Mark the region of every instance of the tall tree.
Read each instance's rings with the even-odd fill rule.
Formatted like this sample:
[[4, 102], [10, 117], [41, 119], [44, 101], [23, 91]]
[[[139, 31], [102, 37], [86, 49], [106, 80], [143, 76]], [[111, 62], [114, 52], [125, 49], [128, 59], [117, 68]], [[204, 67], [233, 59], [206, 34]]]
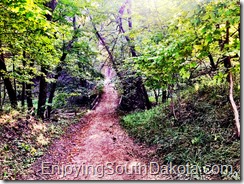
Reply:
[[[124, 4], [121, 7], [119, 11], [118, 20], [119, 28], [121, 33], [123, 33], [125, 38], [128, 43], [132, 57], [137, 57], [135, 46], [132, 39], [127, 35], [123, 26], [123, 21], [122, 21], [125, 10], [127, 7], [128, 19], [127, 17], [128, 23], [128, 27], [130, 31], [132, 30], [132, 26], [131, 9], [131, 0], [126, 0]], [[131, 98], [135, 99], [135, 97], [137, 97], [139, 101], [138, 102], [138, 107], [144, 109], [146, 108], [149, 109], [151, 108], [151, 104], [149, 100], [147, 92], [145, 86], [144, 86], [142, 78], [140, 76], [138, 77], [132, 77], [131, 81], [136, 81], [136, 85], [135, 83], [136, 90], [135, 95], [132, 95]], [[127, 100], [125, 99], [122, 99], [122, 105], [123, 107], [123, 104], [130, 104], [130, 99], [126, 98], [129, 100], [129, 102], [124, 102], [123, 100]], [[125, 92], [124, 96], [127, 96], [126, 91], [123, 92]], [[131, 91], [133, 91], [133, 89], [128, 90]], [[134, 86], [130, 86], [133, 88], [134, 88]], [[125, 85], [126, 85], [126, 83], [122, 84]], [[135, 102], [136, 101], [132, 102], [135, 103]]]
[[[38, 106], [37, 115], [43, 119], [44, 119], [45, 106], [47, 97], [47, 84], [46, 77], [48, 73], [48, 66], [42, 65], [41, 67], [41, 71], [42, 73], [40, 78], [39, 91]], [[52, 21], [52, 14], [54, 11], [57, 5], [57, 1], [55, 0], [51, 0], [51, 1], [46, 4], [46, 5], [50, 10], [51, 14], [46, 14], [46, 17], [48, 21]]]
[[74, 31], [72, 39], [68, 42], [67, 46], [64, 45], [65, 48], [63, 48], [63, 53], [60, 59], [60, 63], [59, 64], [56, 68], [56, 73], [54, 77], [55, 81], [56, 82], [52, 82], [51, 85], [49, 95], [48, 101], [47, 114], [47, 118], [50, 118], [52, 107], [53, 100], [57, 85], [57, 81], [60, 76], [63, 69], [62, 67], [64, 64], [64, 62], [68, 54], [71, 50], [75, 41], [76, 41], [78, 37], [78, 33], [79, 33], [77, 29], [80, 27], [77, 28], [76, 16], [74, 14], [73, 21], [73, 27]]
[[17, 101], [16, 94], [11, 82], [10, 78], [6, 75], [7, 73], [7, 69], [5, 63], [4, 57], [4, 53], [2, 52], [1, 51], [0, 58], [0, 77], [2, 77], [4, 81], [4, 84], [7, 90], [8, 94], [11, 104], [12, 108], [16, 108], [17, 106]]

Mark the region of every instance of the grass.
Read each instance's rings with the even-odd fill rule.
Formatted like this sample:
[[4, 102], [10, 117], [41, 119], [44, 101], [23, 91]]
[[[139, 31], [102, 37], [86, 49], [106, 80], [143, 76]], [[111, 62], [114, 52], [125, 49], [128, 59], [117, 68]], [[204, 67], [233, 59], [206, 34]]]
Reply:
[[[147, 111], [133, 113], [122, 117], [121, 122], [122, 125], [131, 136], [135, 138], [136, 141], [145, 143], [149, 145], [157, 145], [157, 154], [163, 164], [167, 164], [171, 162], [178, 165], [185, 165], [188, 163], [202, 167], [205, 165], [225, 164], [233, 166], [233, 173], [224, 173], [213, 176], [210, 177], [225, 180], [240, 180], [240, 140], [234, 136], [233, 113], [228, 100], [225, 94], [227, 94], [227, 89], [223, 86], [202, 86], [196, 90], [194, 87], [184, 91], [181, 96], [175, 104], [175, 108], [176, 120], [170, 111], [170, 106], [157, 106]], [[186, 176], [190, 179], [204, 179], [204, 175], [193, 175], [191, 176]], [[240, 104], [239, 90], [236, 90], [235, 100]]]

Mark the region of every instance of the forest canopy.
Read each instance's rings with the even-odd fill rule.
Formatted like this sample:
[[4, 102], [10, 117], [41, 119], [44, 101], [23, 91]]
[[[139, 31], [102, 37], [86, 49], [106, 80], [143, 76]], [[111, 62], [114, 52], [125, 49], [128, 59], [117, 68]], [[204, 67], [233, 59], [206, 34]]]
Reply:
[[[229, 82], [229, 98], [235, 117], [235, 122], [238, 136], [240, 136], [239, 112], [233, 97], [234, 79], [238, 78], [240, 73], [240, 1], [202, 1], [188, 0], [183, 2], [173, 1], [152, 1], [138, 2], [130, 0], [122, 1], [73, 1], [61, 0], [43, 1], [22, 0], [14, 2], [6, 0], [1, 2], [1, 22], [0, 41], [1, 53], [0, 72], [4, 87], [4, 101], [1, 97], [1, 107], [3, 109], [6, 91], [12, 108], [18, 108], [18, 101], [22, 101], [20, 106], [25, 107], [25, 99], [29, 110], [33, 107], [33, 98], [38, 98], [37, 115], [43, 119], [50, 116], [58, 81], [63, 71], [67, 71], [72, 76], [77, 77], [81, 80], [90, 80], [95, 81], [101, 77], [101, 70], [104, 65], [110, 65], [115, 71], [119, 81], [122, 95], [121, 108], [125, 110], [146, 109], [151, 109], [148, 92], [161, 89], [165, 100], [167, 91], [172, 96], [175, 91], [183, 85], [205, 85], [216, 85], [221, 84], [225, 81]], [[240, 90], [240, 83], [236, 87]], [[32, 89], [36, 89], [34, 95]]]
[[[170, 128], [180, 127], [195, 119], [201, 118], [200, 122], [193, 127], [208, 126], [212, 129], [227, 127], [230, 134], [238, 140], [241, 134], [240, 127], [240, 46], [241, 34], [240, 11], [240, 1], [236, 0], [139, 0], [38, 0], [0, 0], [0, 105], [1, 117], [14, 111], [20, 112], [25, 118], [30, 115], [43, 122], [52, 121], [61, 108], [77, 113], [80, 109], [93, 110], [101, 97], [103, 92], [105, 72], [112, 73], [111, 83], [114, 83], [119, 95], [118, 111], [123, 115], [124, 126], [129, 129], [130, 133], [150, 144], [159, 141], [161, 134], [155, 135], [155, 141], [139, 133], [139, 128], [154, 132], [162, 130], [161, 124], [166, 119], [170, 121]], [[145, 128], [135, 120], [148, 116], [152, 118], [160, 116], [159, 111], [166, 117], [156, 118], [154, 123], [148, 119], [150, 126]], [[7, 124], [4, 118], [0, 119], [0, 127]], [[224, 137], [224, 132], [219, 133]]]

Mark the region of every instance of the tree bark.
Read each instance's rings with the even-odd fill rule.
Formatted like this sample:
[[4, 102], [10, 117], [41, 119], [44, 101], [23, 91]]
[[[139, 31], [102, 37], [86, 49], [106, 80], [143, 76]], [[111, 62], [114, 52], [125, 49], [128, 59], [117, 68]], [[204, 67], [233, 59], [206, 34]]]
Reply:
[[2, 109], [5, 103], [6, 97], [6, 86], [4, 84], [3, 89], [3, 94], [2, 105]]
[[[233, 95], [233, 76], [231, 71], [230, 70], [231, 66], [232, 67], [231, 61], [231, 57], [229, 56], [224, 59], [224, 65], [227, 70], [227, 75], [228, 73], [227, 80], [229, 83], [229, 98], [233, 111], [235, 119], [235, 124], [237, 135], [237, 137], [240, 137], [240, 125], [239, 114], [236, 103], [235, 103]], [[224, 43], [225, 44], [229, 44], [229, 38], [230, 32], [229, 34], [230, 25], [228, 21], [226, 23], [226, 39]], [[222, 48], [223, 49], [224, 45]]]
[[[26, 83], [24, 82], [22, 82], [22, 86], [21, 99], [21, 104], [23, 108], [25, 106], [25, 102], [26, 90]], [[26, 57], [26, 54], [24, 50], [23, 53], [23, 62], [22, 60], [23, 69], [25, 69], [26, 63], [26, 59], [25, 61]]]
[[[128, 24], [129, 30], [132, 30], [132, 26], [131, 9], [131, 2], [130, 0], [126, 0], [126, 1], [122, 7], [121, 7], [119, 11], [119, 15], [118, 19], [119, 21], [119, 27], [121, 32], [124, 33], [126, 32], [123, 27], [122, 17], [124, 13], [125, 9], [125, 8], [128, 4], [129, 7], [127, 8], [127, 12], [129, 16], [128, 19]], [[137, 57], [137, 56], [134, 44], [132, 42], [133, 40], [128, 36], [126, 35], [124, 36], [129, 45], [132, 56], [133, 57]]]
[[[51, 12], [52, 13], [53, 13], [57, 5], [58, 1], [56, 0], [51, 0], [50, 2], [46, 3], [45, 7], [46, 5], [46, 7], [50, 8]], [[50, 15], [51, 14], [46, 14], [46, 17], [48, 21], [51, 21], [52, 19], [52, 14]]]
[[120, 80], [122, 80], [122, 77], [117, 67], [117, 63], [116, 65], [114, 57], [109, 47], [106, 43], [102, 36], [97, 29], [95, 23], [94, 25], [93, 20], [91, 16], [89, 16], [91, 22], [94, 30], [95, 32], [95, 34], [100, 42], [101, 42], [102, 45], [105, 49], [108, 54], [109, 58], [112, 63], [114, 69], [116, 73]]
[[162, 92], [162, 103], [165, 103], [167, 99], [167, 92], [168, 91], [164, 90]]
[[32, 92], [32, 84], [30, 84], [26, 83], [26, 98], [28, 110], [32, 109], [33, 107]]
[[214, 60], [211, 53], [209, 53], [208, 57], [209, 57], [211, 67], [213, 68], [211, 69], [215, 71], [217, 68], [215, 64]]
[[56, 69], [56, 73], [54, 77], [55, 81], [56, 82], [51, 83], [51, 87], [49, 96], [48, 100], [47, 113], [47, 118], [50, 118], [52, 109], [52, 105], [54, 96], [56, 89], [57, 85], [57, 81], [61, 74], [62, 68], [63, 67], [59, 66]]
[[0, 59], [0, 75], [3, 79], [5, 87], [6, 87], [9, 98], [11, 105], [11, 107], [15, 109], [16, 107], [17, 109], [17, 99], [16, 94], [14, 90], [11, 82], [9, 77], [8, 77], [4, 74], [7, 73], [7, 69], [5, 64], [4, 57], [3, 53], [2, 52]]
[[24, 107], [25, 105], [25, 98], [26, 90], [26, 86], [25, 82], [22, 82], [22, 86], [21, 99], [21, 106]]
[[47, 86], [46, 77], [47, 73], [48, 73], [46, 68], [45, 67], [41, 67], [41, 70], [42, 74], [40, 78], [39, 90], [38, 107], [37, 114], [40, 118], [44, 119], [44, 115], [46, 102], [47, 96]]
[[[17, 88], [16, 79], [14, 77], [13, 82], [14, 86], [13, 84], [14, 88], [14, 92], [16, 95], [16, 99], [17, 97]], [[13, 64], [13, 73], [15, 73], [15, 64]], [[18, 100], [18, 99], [17, 98], [17, 100]]]
[[141, 84], [144, 98], [144, 101], [147, 109], [151, 109], [152, 105], [151, 107], [151, 103], [148, 96], [145, 86], [143, 83], [142, 78], [141, 79]]
[[231, 71], [229, 74], [229, 95], [230, 103], [231, 103], [234, 114], [235, 119], [235, 123], [237, 135], [237, 137], [240, 137], [240, 125], [239, 114], [238, 109], [233, 97], [233, 77]]
[[[30, 83], [26, 83], [26, 98], [28, 110], [32, 109], [33, 107], [32, 92], [32, 86], [31, 82], [33, 81], [28, 82]], [[31, 61], [30, 66], [31, 67], [35, 66], [34, 65], [34, 61]], [[32, 75], [32, 72], [30, 72], [29, 75]]]
[[158, 104], [158, 95], [156, 90], [153, 90], [155, 98], [156, 104], [157, 106]]

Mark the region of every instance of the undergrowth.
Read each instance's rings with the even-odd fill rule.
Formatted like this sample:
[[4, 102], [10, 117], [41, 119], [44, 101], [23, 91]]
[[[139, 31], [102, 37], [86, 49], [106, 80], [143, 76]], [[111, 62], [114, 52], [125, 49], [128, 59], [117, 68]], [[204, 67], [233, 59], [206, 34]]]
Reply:
[[0, 165], [0, 180], [15, 180], [17, 176], [21, 176], [28, 167], [30, 167], [33, 162], [44, 154], [55, 139], [60, 137], [71, 124], [77, 123], [85, 112], [86, 111], [82, 111], [72, 118], [58, 118], [54, 121], [43, 121], [29, 115], [26, 115], [22, 112], [14, 111], [0, 116]]
[[[145, 143], [149, 145], [157, 145], [157, 154], [159, 157], [162, 164], [168, 164], [171, 162], [177, 165], [186, 165], [187, 163], [201, 167], [208, 165], [222, 164], [223, 165], [232, 165], [232, 172], [220, 173], [214, 176], [206, 176], [199, 174], [198, 175], [184, 176], [190, 179], [205, 179], [209, 177], [213, 179], [236, 180], [240, 180], [240, 140], [236, 138], [235, 133], [233, 112], [228, 99], [228, 90], [224, 85], [216, 87], [206, 86], [189, 88], [181, 94], [181, 98], [175, 100], [175, 117], [170, 109], [170, 106], [157, 106], [149, 110], [142, 112], [138, 112], [124, 116], [121, 120], [121, 124], [136, 141]], [[234, 95], [239, 107], [240, 104], [240, 92], [237, 88]]]

